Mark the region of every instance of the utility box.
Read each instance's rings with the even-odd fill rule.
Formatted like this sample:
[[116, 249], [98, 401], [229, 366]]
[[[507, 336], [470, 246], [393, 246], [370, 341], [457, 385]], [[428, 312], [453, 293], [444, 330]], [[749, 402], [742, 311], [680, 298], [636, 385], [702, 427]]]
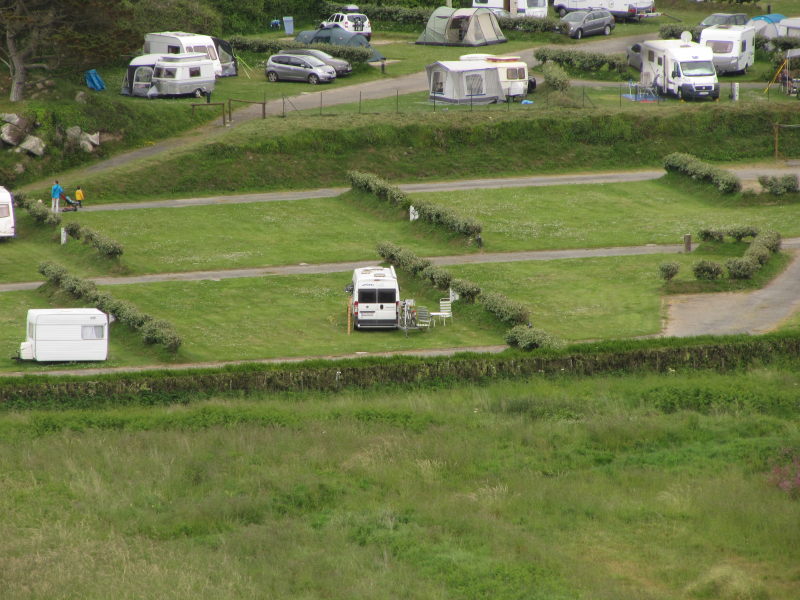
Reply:
[[294, 21], [292, 16], [284, 16], [283, 20], [285, 32], [288, 35], [294, 35]]

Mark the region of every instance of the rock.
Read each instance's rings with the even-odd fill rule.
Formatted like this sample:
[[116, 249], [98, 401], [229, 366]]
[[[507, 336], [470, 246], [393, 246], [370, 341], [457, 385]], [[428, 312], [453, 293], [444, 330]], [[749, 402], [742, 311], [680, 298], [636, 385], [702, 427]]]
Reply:
[[45, 89], [45, 85], [44, 83], [40, 81], [35, 84], [35, 86], [37, 90], [43, 90]]
[[54, 87], [56, 84], [55, 80], [50, 79], [45, 81], [44, 80], [44, 85], [46, 85], [48, 87]]
[[73, 126], [66, 129], [66, 134], [67, 144], [74, 146], [77, 146], [80, 142], [82, 138], [83, 132], [79, 126]]
[[75, 97], [75, 101], [79, 103], [86, 104], [87, 102], [87, 95], [85, 91], [80, 91], [76, 93]]
[[97, 132], [94, 134], [90, 134], [86, 133], [84, 139], [86, 139], [92, 144], [95, 146], [99, 146], [101, 142], [100, 141], [100, 134], [101, 133]]
[[35, 136], [28, 135], [25, 139], [19, 146], [19, 148], [23, 149], [34, 155], [39, 157], [43, 156], [45, 149], [45, 144], [41, 139]]
[[24, 139], [26, 135], [25, 131], [9, 123], [5, 123], [0, 129], [0, 140], [9, 145], [16, 146], [20, 144]]
[[79, 145], [80, 149], [88, 153], [89, 153], [93, 152], [94, 148], [94, 146], [87, 140], [82, 137], [81, 141], [80, 139]]
[[1, 113], [0, 118], [7, 123], [15, 124], [16, 125], [21, 118], [19, 115], [11, 113]]
[[121, 134], [117, 134], [109, 132], [104, 132], [100, 131], [99, 136], [100, 144], [105, 144], [111, 142], [120, 141], [124, 138]]
[[16, 163], [13, 168], [14, 173], [20, 175], [24, 173], [26, 169], [24, 164], [20, 162], [21, 163]]

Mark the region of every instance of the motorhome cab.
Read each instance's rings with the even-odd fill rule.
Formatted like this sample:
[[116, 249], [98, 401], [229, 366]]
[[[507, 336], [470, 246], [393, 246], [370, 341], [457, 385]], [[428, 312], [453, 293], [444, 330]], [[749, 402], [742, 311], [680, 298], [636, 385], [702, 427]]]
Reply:
[[147, 97], [151, 98], [155, 97], [193, 95], [198, 97], [209, 94], [215, 89], [215, 79], [212, 61], [199, 53], [190, 53], [186, 54], [156, 55], [151, 54], [135, 57], [131, 62], [124, 77], [121, 92], [124, 95]]
[[547, 0], [473, 0], [472, 8], [486, 8], [506, 11], [513, 17], [525, 17], [546, 18], [548, 9]]
[[[217, 76], [236, 75], [236, 62], [229, 44], [223, 40], [215, 39], [210, 36], [184, 32], [160, 32], [146, 34], [142, 54], [157, 54], [161, 55], [172, 54], [201, 53], [213, 63], [214, 74]], [[219, 54], [218, 47], [221, 43], [221, 51], [226, 49], [224, 57]]]
[[26, 341], [21, 343], [19, 353], [20, 359], [50, 362], [60, 361], [95, 361], [106, 360], [108, 352], [108, 315], [95, 308], [63, 308], [61, 309], [30, 309], [27, 314], [27, 330]]
[[13, 206], [13, 198], [9, 191], [0, 185], [0, 238], [13, 238], [15, 235], [15, 220]]
[[642, 68], [640, 81], [643, 85], [654, 86], [661, 94], [673, 94], [680, 98], [719, 98], [719, 85], [713, 62], [713, 52], [710, 47], [691, 42], [691, 34], [684, 32], [681, 40], [656, 40], [642, 42]]
[[745, 72], [754, 62], [754, 46], [755, 30], [752, 26], [738, 25], [719, 25], [702, 29], [699, 43], [711, 48], [713, 52], [713, 63], [719, 73], [736, 72]]
[[374, 328], [397, 328], [399, 312], [399, 289], [395, 272], [393, 267], [386, 268], [374, 266], [354, 270], [352, 283], [353, 289], [353, 313], [355, 329]]
[[529, 89], [528, 65], [517, 56], [497, 56], [490, 54], [467, 54], [460, 57], [461, 61], [482, 61], [497, 68], [501, 87], [506, 98], [517, 99], [526, 97]]

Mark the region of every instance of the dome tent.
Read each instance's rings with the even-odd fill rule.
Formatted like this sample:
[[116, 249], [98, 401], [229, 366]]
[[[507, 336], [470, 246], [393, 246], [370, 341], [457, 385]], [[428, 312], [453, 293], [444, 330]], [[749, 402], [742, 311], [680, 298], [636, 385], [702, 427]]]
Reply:
[[493, 12], [485, 8], [454, 9], [442, 6], [436, 9], [429, 19], [425, 30], [415, 44], [432, 45], [463, 46], [480, 46], [492, 44], [503, 43], [507, 41], [500, 28]]
[[372, 51], [372, 55], [368, 62], [380, 61], [386, 58], [382, 54], [372, 47], [364, 35], [357, 33], [347, 31], [339, 27], [331, 27], [315, 30], [308, 30], [299, 32], [294, 41], [308, 45], [327, 43], [335, 45], [359, 47], [363, 47]]

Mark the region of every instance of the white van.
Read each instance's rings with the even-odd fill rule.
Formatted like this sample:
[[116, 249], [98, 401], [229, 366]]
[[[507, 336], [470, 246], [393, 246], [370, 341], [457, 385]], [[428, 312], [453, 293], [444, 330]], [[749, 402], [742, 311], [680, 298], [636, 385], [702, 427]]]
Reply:
[[355, 269], [353, 273], [352, 285], [353, 293], [353, 313], [355, 329], [374, 328], [398, 328], [398, 323], [400, 299], [399, 288], [394, 267], [386, 268], [377, 266]]
[[15, 221], [13, 205], [13, 198], [9, 191], [0, 185], [0, 238], [11, 238], [15, 237]]
[[213, 62], [214, 73], [216, 76], [235, 75], [236, 71], [235, 59], [232, 54], [232, 50], [226, 53], [224, 65], [217, 48], [217, 44], [224, 41], [216, 40], [212, 36], [183, 32], [159, 32], [146, 34], [142, 54], [158, 54], [162, 55], [171, 54], [201, 53]]
[[505, 11], [509, 13], [511, 17], [528, 17], [543, 18], [547, 17], [548, 9], [547, 0], [473, 0], [472, 8], [486, 8], [498, 11]]
[[569, 12], [580, 10], [604, 9], [608, 11], [618, 20], [639, 20], [644, 17], [649, 16], [656, 16], [654, 2], [654, 0], [554, 0], [554, 10], [561, 18]]
[[460, 56], [460, 61], [481, 62], [493, 66], [497, 69], [502, 90], [507, 99], [522, 99], [528, 94], [529, 86], [528, 65], [517, 56], [498, 56], [490, 54], [475, 53]]
[[752, 26], [740, 25], [718, 25], [702, 29], [699, 43], [708, 46], [713, 50], [713, 63], [719, 73], [736, 72], [746, 72], [748, 68], [754, 64], [754, 48], [755, 30]]
[[95, 308], [64, 308], [60, 309], [29, 309], [27, 315], [27, 339], [20, 344], [19, 359], [43, 362], [86, 361], [99, 361], [107, 359], [108, 349], [108, 315]]
[[692, 42], [690, 32], [683, 32], [681, 40], [655, 40], [643, 42], [641, 51], [642, 59], [641, 84], [655, 87], [660, 94], [673, 94], [681, 99], [706, 98], [719, 99], [719, 84], [713, 62], [713, 52], [710, 47]]
[[146, 97], [150, 98], [189, 95], [198, 97], [212, 93], [215, 87], [215, 78], [212, 61], [199, 53], [162, 55], [153, 54], [136, 57], [131, 61], [123, 80], [121, 92], [124, 95]]

